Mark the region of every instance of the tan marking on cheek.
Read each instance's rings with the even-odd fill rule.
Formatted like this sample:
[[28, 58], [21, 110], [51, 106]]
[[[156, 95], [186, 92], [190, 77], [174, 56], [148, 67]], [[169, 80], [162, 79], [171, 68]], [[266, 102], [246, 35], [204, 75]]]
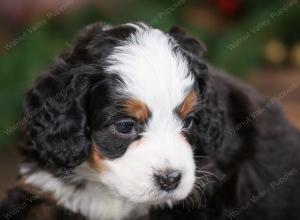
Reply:
[[92, 147], [88, 161], [88, 162], [92, 168], [93, 168], [98, 171], [102, 171], [103, 169], [103, 167], [102, 162], [103, 158], [100, 151], [99, 151], [95, 145], [92, 145]]
[[179, 115], [183, 118], [185, 118], [193, 111], [197, 104], [198, 96], [196, 92], [197, 91], [191, 91], [185, 98], [182, 104], [180, 105], [179, 110]]
[[150, 116], [150, 112], [146, 104], [141, 101], [134, 99], [129, 99], [125, 101], [122, 106], [127, 113], [128, 114], [133, 117], [142, 122], [145, 122]]

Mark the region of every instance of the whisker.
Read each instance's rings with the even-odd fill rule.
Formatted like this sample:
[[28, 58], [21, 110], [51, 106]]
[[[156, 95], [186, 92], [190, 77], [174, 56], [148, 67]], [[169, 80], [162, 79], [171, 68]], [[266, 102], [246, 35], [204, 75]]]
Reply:
[[206, 158], [210, 156], [207, 155], [194, 155], [195, 158]]
[[207, 171], [200, 170], [196, 170], [196, 173], [204, 174], [209, 175], [213, 177], [214, 177], [219, 180], [218, 176], [215, 174], [211, 172]]

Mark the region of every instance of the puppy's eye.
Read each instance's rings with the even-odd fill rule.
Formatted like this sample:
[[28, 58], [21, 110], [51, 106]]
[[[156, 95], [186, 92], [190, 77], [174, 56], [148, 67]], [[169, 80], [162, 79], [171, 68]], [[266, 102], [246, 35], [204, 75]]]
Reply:
[[114, 127], [117, 133], [118, 132], [119, 134], [126, 135], [132, 135], [136, 133], [135, 127], [134, 126], [134, 122], [130, 120], [124, 120], [120, 121], [114, 124]]
[[191, 117], [188, 118], [183, 121], [183, 129], [187, 130], [191, 128], [193, 122], [193, 118]]

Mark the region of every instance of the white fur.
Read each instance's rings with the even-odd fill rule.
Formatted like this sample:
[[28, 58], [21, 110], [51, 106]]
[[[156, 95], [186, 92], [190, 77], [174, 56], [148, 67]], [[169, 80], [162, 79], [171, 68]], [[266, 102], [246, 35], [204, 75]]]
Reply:
[[[95, 171], [85, 163], [76, 168], [76, 174], [84, 179], [89, 180], [85, 189], [81, 191], [71, 185], [67, 185], [47, 172], [38, 172], [31, 175], [27, 178], [27, 182], [35, 185], [46, 191], [52, 192], [60, 204], [76, 212], [80, 212], [91, 219], [121, 219], [129, 216], [134, 211], [139, 210], [138, 215], [146, 214], [149, 205], [156, 205], [167, 204], [171, 207], [173, 202], [186, 198], [191, 191], [195, 180], [195, 165], [191, 147], [181, 134], [183, 122], [174, 113], [175, 108], [180, 105], [191, 88], [195, 79], [190, 75], [186, 59], [180, 53], [173, 50], [174, 44], [168, 35], [156, 29], [152, 29], [144, 25], [127, 24], [137, 29], [136, 33], [131, 35], [121, 46], [117, 47], [108, 59], [110, 66], [106, 69], [110, 73], [118, 73], [125, 83], [124, 87], [118, 89], [120, 93], [143, 101], [151, 111], [151, 118], [141, 140], [132, 143], [122, 157], [112, 160], [102, 160], [103, 171], [99, 172]], [[153, 175], [155, 171], [160, 171], [166, 169], [176, 169], [182, 172], [181, 184], [172, 192], [168, 193], [160, 190], [154, 180]]]
[[111, 65], [107, 67], [107, 72], [119, 74], [125, 83], [125, 88], [119, 88], [121, 94], [127, 94], [135, 97], [144, 102], [152, 109], [161, 108], [161, 112], [168, 111], [174, 108], [183, 101], [188, 89], [193, 85], [194, 81], [192, 74], [188, 74], [189, 72], [187, 61], [179, 51], [175, 52], [172, 50], [176, 44], [168, 35], [157, 29], [148, 28], [145, 26], [140, 27], [136, 25], [132, 24], [130, 26], [137, 28], [137, 33], [131, 35], [130, 38], [123, 42], [123, 45], [115, 48], [113, 53], [108, 57], [108, 61]]
[[[108, 160], [103, 162], [106, 169], [101, 174], [101, 180], [114, 191], [125, 197], [131, 201], [137, 203], [143, 202], [158, 203], [183, 199], [188, 195], [192, 188], [195, 178], [194, 174], [195, 168], [191, 147], [181, 134], [183, 122], [174, 114], [175, 108], [180, 105], [190, 90], [195, 80], [189, 72], [187, 61], [179, 51], [174, 52], [174, 43], [170, 37], [159, 30], [142, 25], [128, 24], [132, 27], [136, 28], [137, 32], [133, 34], [119, 46], [118, 45], [108, 59], [110, 65], [106, 68], [109, 73], [118, 74], [124, 82], [124, 86], [119, 89], [120, 94], [138, 99], [146, 104], [150, 110], [152, 115], [145, 132], [141, 142], [135, 142], [130, 145], [125, 155], [117, 159], [110, 161]], [[172, 193], [167, 193], [159, 190], [155, 184], [152, 173], [156, 170], [163, 170], [168, 168], [177, 169], [183, 172], [182, 180], [178, 188]]]
[[[115, 220], [122, 219], [129, 216], [132, 211], [135, 211], [135, 214], [142, 215], [146, 213], [145, 207], [131, 203], [123, 199], [112, 194], [104, 185], [94, 181], [86, 176], [87, 173], [91, 178], [94, 171], [90, 170], [86, 164], [80, 166], [78, 173], [85, 173], [85, 175], [89, 180], [85, 188], [83, 189], [78, 189], [73, 185], [64, 183], [61, 179], [55, 177], [51, 174], [45, 171], [39, 171], [30, 175], [26, 179], [26, 183], [39, 187], [43, 192], [51, 192], [58, 203], [58, 204], [75, 212], [78, 212], [92, 220], [108, 220], [113, 219]], [[137, 212], [133, 209], [137, 209], [141, 212]]]
[[[111, 189], [111, 191], [115, 192], [126, 198], [133, 203], [141, 203], [160, 204], [168, 202], [168, 203], [184, 199], [190, 192], [193, 186], [195, 179], [194, 175], [195, 167], [190, 146], [184, 141], [179, 138], [175, 135], [170, 133], [161, 137], [157, 133], [155, 137], [150, 137], [144, 138], [142, 144], [135, 143], [131, 144], [125, 154], [120, 158], [113, 160], [105, 160], [103, 163], [105, 168], [100, 175], [101, 181]], [[163, 170], [169, 168], [179, 170], [183, 173], [180, 185], [172, 192], [167, 192], [161, 191], [155, 182], [153, 175], [156, 170]]]

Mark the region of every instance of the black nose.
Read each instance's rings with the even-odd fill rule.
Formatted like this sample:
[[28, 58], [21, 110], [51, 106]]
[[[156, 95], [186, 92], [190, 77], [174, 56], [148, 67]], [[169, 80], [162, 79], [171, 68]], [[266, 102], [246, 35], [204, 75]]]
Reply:
[[175, 189], [179, 185], [181, 178], [181, 174], [180, 172], [176, 170], [169, 169], [155, 174], [154, 175], [155, 179], [161, 190], [167, 191], [171, 191]]

